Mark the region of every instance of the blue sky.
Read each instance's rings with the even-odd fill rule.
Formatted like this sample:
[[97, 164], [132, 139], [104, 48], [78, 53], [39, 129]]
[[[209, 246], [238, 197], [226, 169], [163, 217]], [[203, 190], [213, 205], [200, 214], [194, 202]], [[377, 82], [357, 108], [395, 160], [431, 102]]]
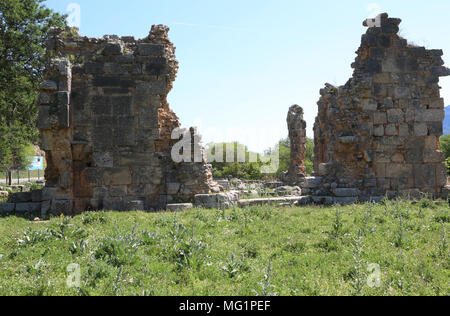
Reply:
[[[286, 117], [288, 109], [293, 103], [304, 107], [309, 137], [313, 136], [312, 130], [316, 114], [319, 91], [326, 82], [338, 85], [345, 84], [352, 73], [351, 65], [365, 29], [361, 22], [378, 11], [387, 12], [393, 17], [402, 18], [401, 35], [417, 45], [443, 49], [446, 65], [450, 67], [450, 44], [448, 32], [450, 28], [450, 1], [444, 0], [419, 1], [415, 0], [378, 1], [342, 0], [303, 1], [299, 0], [121, 0], [47, 0], [46, 6], [66, 14], [70, 4], [76, 3], [80, 9], [80, 33], [85, 36], [100, 37], [106, 34], [131, 35], [140, 38], [147, 36], [152, 24], [165, 24], [171, 27], [170, 37], [177, 48], [176, 54], [180, 64], [180, 72], [168, 100], [185, 127], [198, 126], [205, 142], [239, 140], [252, 150], [260, 152], [276, 144], [279, 139], [287, 136]], [[450, 105], [450, 78], [441, 79], [442, 95]]]

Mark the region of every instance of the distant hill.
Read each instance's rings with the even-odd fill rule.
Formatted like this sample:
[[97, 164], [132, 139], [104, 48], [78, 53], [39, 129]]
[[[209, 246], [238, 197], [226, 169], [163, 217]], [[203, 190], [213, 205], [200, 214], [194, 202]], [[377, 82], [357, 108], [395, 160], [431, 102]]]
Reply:
[[449, 135], [450, 133], [450, 106], [448, 106], [445, 108], [445, 112], [444, 129], [444, 135]]

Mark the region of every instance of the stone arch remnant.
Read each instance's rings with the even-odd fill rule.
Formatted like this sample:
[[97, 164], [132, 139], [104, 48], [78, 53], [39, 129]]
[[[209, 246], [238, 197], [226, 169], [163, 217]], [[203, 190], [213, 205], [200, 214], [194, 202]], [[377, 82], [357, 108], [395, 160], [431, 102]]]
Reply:
[[440, 96], [439, 77], [450, 75], [450, 70], [443, 66], [442, 50], [429, 50], [409, 43], [398, 35], [400, 19], [389, 18], [387, 14], [382, 14], [377, 19], [379, 24], [372, 25], [362, 37], [361, 45], [357, 52], [358, 55], [353, 65], [354, 71], [353, 77], [343, 86], [337, 87], [328, 84], [320, 91], [319, 112], [315, 125], [315, 171], [319, 177], [314, 179], [313, 194], [346, 198], [404, 194], [415, 196], [425, 193], [440, 195], [447, 182], [447, 173], [440, 147], [439, 138], [443, 133], [444, 101]]
[[74, 29], [51, 30], [47, 41], [48, 51], [53, 57], [45, 72], [45, 79], [40, 86], [38, 127], [41, 135], [41, 146], [47, 156], [46, 186], [43, 190], [43, 211], [69, 214], [90, 209], [106, 209], [119, 210], [164, 208], [167, 203], [193, 200], [196, 194], [207, 194], [217, 189], [212, 179], [211, 167], [206, 164], [203, 148], [199, 145], [200, 137], [191, 137], [198, 141], [192, 145], [199, 147], [202, 157], [201, 162], [196, 161], [176, 163], [171, 159], [171, 149], [177, 141], [171, 138], [173, 130], [180, 127], [179, 119], [169, 107], [167, 96], [173, 85], [178, 69], [178, 63], [175, 56], [175, 48], [168, 38], [168, 26], [155, 25], [147, 38], [137, 40], [132, 37], [107, 36], [100, 38], [80, 37]]

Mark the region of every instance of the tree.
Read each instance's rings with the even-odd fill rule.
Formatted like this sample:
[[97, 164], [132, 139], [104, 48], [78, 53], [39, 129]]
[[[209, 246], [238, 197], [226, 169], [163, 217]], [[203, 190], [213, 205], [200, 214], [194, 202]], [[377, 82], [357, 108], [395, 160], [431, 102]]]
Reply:
[[38, 93], [38, 86], [42, 78], [43, 71], [49, 59], [45, 51], [45, 36], [51, 27], [65, 27], [65, 16], [55, 13], [43, 5], [44, 0], [1, 0], [0, 5], [0, 167], [9, 169], [23, 167], [26, 162], [24, 156], [31, 143], [36, 143], [38, 134], [35, 126], [37, 111], [35, 104]]
[[[226, 178], [230, 177], [248, 180], [257, 180], [262, 178], [261, 169], [262, 164], [259, 155], [255, 153], [249, 152], [247, 147], [237, 142], [232, 143], [211, 143], [207, 145], [207, 151], [208, 155], [207, 159], [213, 167], [214, 178]], [[232, 153], [227, 158], [227, 149]]]

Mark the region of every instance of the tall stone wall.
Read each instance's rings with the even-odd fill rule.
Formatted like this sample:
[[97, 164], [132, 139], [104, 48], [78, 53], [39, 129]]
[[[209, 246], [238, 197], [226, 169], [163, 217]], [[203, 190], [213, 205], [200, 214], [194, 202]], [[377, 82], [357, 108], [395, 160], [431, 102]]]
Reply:
[[41, 148], [45, 150], [48, 166], [46, 172], [46, 187], [43, 193], [44, 207], [55, 213], [67, 213], [83, 211], [87, 209], [160, 209], [170, 202], [192, 200], [196, 194], [206, 194], [215, 189], [210, 168], [205, 161], [199, 138], [191, 129], [193, 145], [201, 153], [198, 161], [175, 163], [171, 158], [171, 150], [178, 139], [172, 140], [172, 131], [180, 126], [178, 118], [169, 107], [167, 96], [172, 88], [178, 69], [178, 63], [175, 57], [175, 48], [168, 38], [168, 28], [161, 25], [153, 26], [148, 37], [140, 40], [129, 37], [106, 36], [102, 39], [81, 37], [73, 29], [61, 30], [52, 30], [47, 41], [48, 49], [53, 58], [45, 73], [45, 80], [40, 87], [38, 127], [41, 135]]
[[382, 14], [376, 20], [379, 24], [369, 28], [366, 34], [362, 36], [362, 41], [355, 63], [351, 66], [355, 69], [353, 76], [344, 86], [335, 87], [329, 84], [321, 91], [321, 97], [318, 103], [319, 111], [315, 126], [315, 170], [323, 182], [314, 194], [321, 195], [354, 196], [371, 196], [402, 193], [415, 195], [421, 192], [439, 195], [447, 181], [447, 172], [443, 163], [444, 157], [440, 150], [439, 138], [443, 134], [444, 102], [440, 96], [439, 77], [450, 75], [450, 70], [443, 66], [442, 50], [430, 50], [412, 45], [398, 35], [400, 19], [389, 18], [387, 14]]
[[303, 118], [304, 116], [304, 111], [299, 105], [293, 105], [289, 110], [287, 120], [291, 151], [290, 167], [286, 175], [285, 181], [292, 185], [298, 185], [302, 183], [306, 176], [306, 168], [305, 164], [306, 156], [306, 123]]

